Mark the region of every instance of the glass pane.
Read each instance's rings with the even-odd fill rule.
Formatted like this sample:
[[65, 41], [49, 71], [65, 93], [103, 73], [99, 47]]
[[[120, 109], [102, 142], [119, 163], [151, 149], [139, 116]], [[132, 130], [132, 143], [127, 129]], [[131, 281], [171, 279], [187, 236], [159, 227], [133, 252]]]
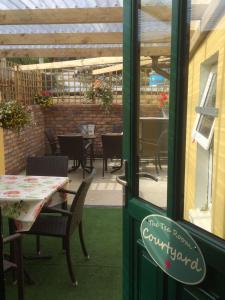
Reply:
[[168, 117], [169, 103], [172, 99], [169, 99], [170, 57], [171, 25], [171, 11], [172, 1], [156, 1], [149, 1], [141, 0], [140, 5], [138, 26], [140, 53], [139, 93], [138, 106], [139, 106], [138, 123], [139, 128], [137, 141], [138, 145], [138, 173], [139, 197], [156, 205], [165, 208], [167, 200], [167, 171], [168, 149]]
[[[204, 5], [199, 4], [195, 1], [190, 1], [191, 12], [191, 16], [189, 24], [190, 28], [190, 37], [188, 87], [187, 110], [186, 139], [185, 176], [184, 207], [184, 219], [222, 238], [225, 238], [225, 139], [225, 102], [224, 98], [225, 86], [225, 63], [224, 59], [225, 53], [225, 1], [210, 1], [204, 2]], [[199, 139], [193, 139], [193, 130], [197, 116], [196, 108], [200, 106], [203, 108], [200, 112], [196, 130]], [[204, 148], [204, 143], [208, 141], [208, 145]]]

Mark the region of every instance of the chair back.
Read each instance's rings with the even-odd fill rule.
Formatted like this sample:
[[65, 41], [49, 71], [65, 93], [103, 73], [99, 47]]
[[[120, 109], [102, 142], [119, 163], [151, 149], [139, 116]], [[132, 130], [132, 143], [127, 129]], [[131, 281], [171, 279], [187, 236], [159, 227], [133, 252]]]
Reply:
[[70, 236], [79, 225], [82, 219], [83, 210], [86, 196], [89, 188], [96, 172], [95, 173], [95, 169], [93, 169], [90, 175], [85, 179], [84, 179], [80, 185], [74, 198], [72, 204], [70, 208], [70, 212], [73, 214], [68, 218], [67, 227], [67, 234], [70, 234]]
[[123, 128], [122, 124], [113, 124], [112, 127], [112, 133], [122, 133], [123, 132]]
[[26, 171], [27, 176], [28, 175], [41, 176], [50, 176], [67, 177], [68, 171], [68, 157], [66, 156], [41, 156], [37, 157], [33, 156], [35, 157], [29, 157], [27, 158]]
[[59, 145], [60, 149], [60, 154], [62, 155], [69, 156], [67, 157], [71, 160], [82, 160], [84, 155], [84, 143], [83, 136], [81, 135], [76, 135], [72, 136], [68, 135], [69, 136], [64, 135], [66, 136], [58, 136]]
[[102, 135], [103, 156], [103, 158], [122, 158], [122, 138], [123, 138], [122, 134], [106, 134]]
[[79, 130], [82, 135], [90, 136], [95, 134], [95, 124], [80, 124], [79, 126]]
[[166, 128], [161, 134], [158, 140], [158, 150], [160, 151], [167, 152], [168, 150], [168, 131]]
[[53, 155], [56, 154], [57, 150], [57, 140], [52, 129], [48, 128], [50, 129], [45, 129], [45, 135], [49, 143], [51, 150], [51, 151]]

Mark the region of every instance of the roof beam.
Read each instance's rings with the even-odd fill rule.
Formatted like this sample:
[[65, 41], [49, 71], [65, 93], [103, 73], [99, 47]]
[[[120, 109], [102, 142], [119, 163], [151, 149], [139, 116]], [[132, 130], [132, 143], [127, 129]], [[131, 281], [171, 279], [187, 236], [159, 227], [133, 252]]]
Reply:
[[37, 70], [56, 69], [61, 68], [80, 67], [89, 66], [105, 64], [119, 63], [123, 62], [123, 58], [124, 57], [121, 56], [117, 57], [98, 57], [94, 58], [82, 59], [66, 61], [47, 63], [36, 64], [24, 65], [20, 65], [19, 68], [21, 70]]
[[[98, 69], [92, 71], [92, 74], [95, 75], [103, 74], [117, 71], [123, 70], [123, 64], [118, 64], [116, 65], [107, 67]], [[147, 65], [151, 63], [151, 59], [144, 59], [146, 60], [141, 60], [140, 65], [142, 66]]]
[[[163, 22], [167, 22], [171, 21], [171, 19], [172, 11], [170, 6], [162, 5], [144, 5], [146, 6], [142, 6], [142, 10], [146, 13], [150, 15], [158, 20]], [[205, 0], [199, 1], [201, 0], [194, 0], [196, 1], [192, 1], [191, 10], [191, 19], [193, 20], [197, 20], [201, 19], [202, 16], [207, 8], [209, 4], [209, 0]]]
[[121, 23], [123, 19], [123, 11], [122, 7], [100, 7], [95, 8], [76, 8], [44, 9], [32, 9], [10, 10], [0, 10], [0, 25], [10, 25], [33, 24], [72, 24], [95, 23]]
[[57, 33], [39, 34], [33, 33], [35, 34], [0, 34], [0, 45], [55, 45], [78, 44], [121, 44], [122, 42], [123, 36], [122, 32], [88, 32], [86, 33]]
[[211, 30], [215, 27], [221, 16], [223, 16], [225, 11], [224, 0], [214, 0], [209, 4], [203, 16], [201, 21], [198, 26], [190, 41], [190, 56], [192, 57], [194, 53], [206, 37]]
[[[118, 56], [122, 56], [123, 52], [122, 47], [110, 47], [106, 48], [34, 48], [24, 49], [20, 48], [8, 49], [0, 49], [0, 57], [45, 57], [79, 57], [83, 58], [88, 57], [94, 57], [111, 56], [113, 57]], [[151, 47], [141, 48], [141, 56], [170, 56], [170, 46], [162, 47], [156, 47]]]

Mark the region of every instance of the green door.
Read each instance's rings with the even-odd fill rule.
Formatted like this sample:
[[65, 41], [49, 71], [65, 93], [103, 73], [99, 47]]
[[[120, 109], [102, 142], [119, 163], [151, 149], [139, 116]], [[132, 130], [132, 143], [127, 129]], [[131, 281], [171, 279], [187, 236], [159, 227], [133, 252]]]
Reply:
[[[124, 282], [123, 299], [131, 300], [170, 299], [225, 299], [225, 137], [225, 7], [224, 0], [213, 1], [145, 0], [124, 0], [124, 137], [125, 179], [124, 183], [123, 238], [124, 253], [123, 258]], [[205, 259], [207, 271], [204, 280], [198, 285], [183, 284], [165, 274], [148, 253], [145, 248], [141, 238], [140, 227], [143, 217], [155, 214], [169, 217], [180, 225], [192, 236], [200, 248]]]

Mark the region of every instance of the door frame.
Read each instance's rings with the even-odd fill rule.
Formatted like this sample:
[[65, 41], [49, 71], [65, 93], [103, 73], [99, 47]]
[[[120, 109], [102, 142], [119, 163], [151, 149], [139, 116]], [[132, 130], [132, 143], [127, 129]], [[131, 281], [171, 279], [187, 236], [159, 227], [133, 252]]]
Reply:
[[[144, 203], [135, 211], [136, 216], [146, 215], [146, 211], [150, 210], [152, 212], [165, 215], [178, 222], [183, 228], [187, 230], [196, 241], [201, 249], [208, 265], [214, 267], [218, 271], [224, 271], [221, 262], [224, 258], [225, 254], [225, 241], [205, 231], [182, 219], [183, 213], [184, 187], [185, 141], [187, 94], [187, 84], [189, 45], [187, 19], [188, 1], [172, 0], [172, 13], [171, 70], [170, 87], [170, 106], [169, 125], [168, 179], [167, 202], [167, 211], [163, 211], [159, 208], [155, 207], [149, 203]], [[124, 25], [124, 46], [123, 50], [124, 60], [123, 77], [124, 87], [123, 97], [126, 101], [123, 106], [124, 134], [123, 148], [124, 150], [124, 159], [130, 162], [127, 168], [127, 178], [129, 189], [125, 187], [125, 205], [128, 201], [133, 206], [138, 207], [139, 200], [137, 196], [137, 189], [135, 185], [135, 175], [136, 167], [132, 158], [136, 152], [135, 148], [137, 135], [135, 120], [137, 105], [135, 100], [138, 92], [135, 84], [137, 73], [139, 60], [136, 43], [137, 31], [137, 18], [138, 0], [124, 0], [124, 20], [126, 21]], [[134, 286], [135, 278], [131, 276], [132, 272], [132, 258], [135, 253], [131, 243], [132, 237], [132, 224], [129, 218], [129, 209], [126, 204], [123, 210], [123, 249], [129, 249], [128, 253], [123, 252], [123, 278], [124, 282], [123, 299], [134, 299], [135, 292], [132, 287]], [[174, 294], [181, 284], [168, 277], [168, 299], [174, 300]], [[214, 255], [211, 254], [213, 250]]]

